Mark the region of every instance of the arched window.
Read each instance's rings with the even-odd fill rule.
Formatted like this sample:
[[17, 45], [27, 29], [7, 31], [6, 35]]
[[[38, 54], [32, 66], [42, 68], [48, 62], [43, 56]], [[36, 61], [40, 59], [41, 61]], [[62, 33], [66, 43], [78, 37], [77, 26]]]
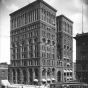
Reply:
[[32, 42], [32, 39], [29, 39], [29, 44], [33, 43]]
[[55, 45], [55, 41], [52, 41], [52, 45]]
[[42, 71], [42, 76], [45, 76], [46, 69], [44, 67]]
[[55, 73], [55, 68], [53, 68], [52, 70], [52, 74], [54, 77]]
[[47, 71], [47, 76], [50, 76], [51, 69], [49, 67]]
[[52, 42], [49, 40], [47, 40], [47, 44], [50, 44]]
[[12, 48], [16, 47], [15, 46], [15, 43], [12, 43]]
[[27, 43], [25, 41], [22, 41], [22, 46], [23, 46]]
[[34, 43], [37, 43], [38, 42], [38, 38], [35, 38], [34, 41]]
[[42, 38], [42, 42], [45, 43], [46, 41], [46, 39], [44, 38]]

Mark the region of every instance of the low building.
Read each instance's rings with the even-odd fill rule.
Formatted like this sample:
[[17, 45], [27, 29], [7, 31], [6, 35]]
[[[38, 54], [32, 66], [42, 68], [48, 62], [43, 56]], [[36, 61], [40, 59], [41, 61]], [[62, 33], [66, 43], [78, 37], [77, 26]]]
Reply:
[[73, 80], [76, 80], [76, 62], [73, 62]]
[[0, 63], [0, 80], [3, 80], [8, 78], [8, 64], [6, 63]]
[[88, 83], [88, 33], [84, 33], [80, 34], [77, 34], [76, 37], [74, 37], [76, 41], [76, 72], [77, 80], [81, 82]]
[[[8, 78], [8, 64], [6, 63], [0, 63], [0, 88], [1, 88], [2, 83], [3, 84], [3, 80], [7, 80]], [[5, 81], [4, 81], [5, 84], [7, 82]]]

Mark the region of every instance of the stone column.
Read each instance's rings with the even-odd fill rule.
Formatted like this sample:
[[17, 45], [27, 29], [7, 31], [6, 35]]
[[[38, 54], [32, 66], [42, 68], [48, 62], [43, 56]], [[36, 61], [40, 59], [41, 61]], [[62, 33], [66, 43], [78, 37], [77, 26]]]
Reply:
[[37, 19], [37, 10], [35, 10], [35, 22]]
[[55, 69], [55, 80], [57, 83], [57, 69]]
[[42, 75], [42, 68], [41, 66], [38, 70], [39, 75], [39, 79], [37, 80], [39, 80], [38, 84], [41, 85]]
[[10, 80], [12, 84], [13, 82], [13, 72], [11, 68], [10, 73]]
[[15, 82], [16, 84], [18, 80], [17, 79], [17, 75], [18, 77], [17, 73], [17, 69], [15, 69]]
[[34, 22], [35, 20], [35, 9], [34, 11]]
[[61, 81], [63, 81], [63, 76], [64, 72], [61, 72]]
[[15, 21], [15, 26], [17, 29], [17, 18], [15, 18], [16, 23]]
[[32, 69], [33, 75], [33, 82], [35, 78], [35, 71], [36, 70]]
[[29, 68], [28, 70], [27, 68], [27, 84], [31, 83], [30, 82], [29, 78], [30, 78]]
[[33, 11], [31, 11], [31, 17], [33, 23]]
[[45, 78], [47, 81], [47, 70], [46, 68], [45, 74]]
[[22, 85], [23, 81], [23, 73], [21, 68], [20, 70], [20, 82]]
[[34, 9], [33, 11], [33, 23], [34, 21]]
[[67, 71], [66, 73], [66, 82], [67, 80]]
[[50, 80], [52, 77], [52, 71], [50, 67]]
[[30, 15], [30, 11], [29, 14], [29, 24], [30, 22], [30, 18], [31, 20]]

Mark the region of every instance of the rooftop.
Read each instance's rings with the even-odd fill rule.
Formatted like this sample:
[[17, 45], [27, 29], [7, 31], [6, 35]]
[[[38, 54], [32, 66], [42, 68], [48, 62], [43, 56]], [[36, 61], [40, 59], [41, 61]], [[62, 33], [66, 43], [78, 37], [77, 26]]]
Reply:
[[74, 36], [74, 39], [82, 37], [86, 36], [84, 37], [88, 36], [88, 32], [85, 33], [80, 34], [78, 32], [75, 38]]
[[21, 10], [26, 8], [31, 5], [32, 5], [37, 2], [41, 2], [49, 7], [56, 12], [58, 11], [44, 1], [42, 0], [37, 0], [33, 2], [28, 4], [28, 5], [25, 6], [11, 13], [10, 16], [15, 13]]
[[62, 14], [62, 15], [57, 16], [57, 18], [63, 17], [68, 20], [72, 23], [74, 22], [69, 19], [69, 18]]
[[0, 64], [0, 69], [8, 68], [8, 64], [5, 62], [1, 63]]

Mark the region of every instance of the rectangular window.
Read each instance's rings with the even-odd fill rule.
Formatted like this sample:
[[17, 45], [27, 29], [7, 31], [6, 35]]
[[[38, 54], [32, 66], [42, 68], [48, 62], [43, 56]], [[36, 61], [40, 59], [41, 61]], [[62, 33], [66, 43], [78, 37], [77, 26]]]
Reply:
[[86, 53], [85, 52], [81, 54], [81, 60], [85, 60], [86, 58]]

